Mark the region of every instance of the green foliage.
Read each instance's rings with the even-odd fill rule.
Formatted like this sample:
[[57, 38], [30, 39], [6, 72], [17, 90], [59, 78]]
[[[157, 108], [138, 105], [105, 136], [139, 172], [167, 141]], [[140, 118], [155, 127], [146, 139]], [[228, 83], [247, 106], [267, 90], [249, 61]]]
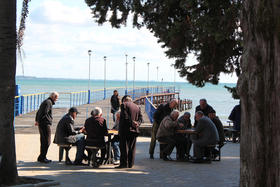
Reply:
[[237, 92], [237, 88], [236, 87], [232, 87], [224, 86], [232, 95], [232, 98], [236, 99], [240, 99], [240, 97], [238, 93]]
[[[181, 77], [185, 77], [191, 83], [200, 87], [204, 86], [206, 82], [210, 82], [216, 85], [219, 81], [219, 76], [221, 72], [226, 73], [231, 73], [235, 71], [239, 76], [240, 72], [240, 57], [242, 53], [242, 37], [240, 25], [241, 0], [85, 0], [88, 5], [91, 9], [95, 20], [100, 24], [109, 21], [113, 27], [120, 28], [121, 25], [125, 25], [129, 14], [133, 15], [133, 26], [139, 28], [143, 26], [147, 27], [154, 35], [166, 50], [165, 52], [168, 57], [175, 59], [174, 65], [179, 71]], [[186, 59], [190, 53], [194, 53], [199, 64], [191, 65], [187, 65]]]

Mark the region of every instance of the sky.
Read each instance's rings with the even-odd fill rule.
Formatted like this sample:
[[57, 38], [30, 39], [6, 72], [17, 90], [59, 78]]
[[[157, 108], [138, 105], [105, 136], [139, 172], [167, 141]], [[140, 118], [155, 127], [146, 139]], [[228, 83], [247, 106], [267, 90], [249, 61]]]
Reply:
[[[174, 59], [168, 59], [156, 38], [147, 29], [143, 28], [139, 30], [131, 26], [131, 21], [120, 29], [113, 28], [107, 23], [101, 26], [95, 23], [89, 8], [86, 4], [84, 0], [32, 0], [29, 4], [29, 15], [26, 22], [26, 29], [23, 44], [23, 48], [25, 55], [23, 60], [24, 70], [24, 75], [29, 76], [59, 78], [89, 79], [89, 60], [91, 65], [90, 72], [91, 79], [104, 79], [104, 56], [106, 56], [106, 80], [125, 80], [126, 76], [126, 53], [127, 57], [128, 80], [133, 80], [133, 57], [135, 57], [135, 80], [147, 81], [148, 77], [148, 67], [147, 63], [150, 63], [149, 68], [149, 80], [155, 81], [160, 80], [173, 82], [174, 81], [186, 82], [185, 78], [180, 78], [178, 72], [171, 66], [174, 62]], [[236, 83], [237, 79], [235, 75], [221, 75], [220, 82], [231, 83]], [[22, 63], [18, 57], [17, 64], [17, 76], [23, 75], [22, 70]], [[194, 56], [190, 55], [186, 63], [190, 65], [197, 63]], [[17, 0], [18, 8], [18, 25], [23, 0]], [[89, 59], [88, 50], [92, 50], [91, 58]], [[157, 65], [159, 68], [157, 77]]]

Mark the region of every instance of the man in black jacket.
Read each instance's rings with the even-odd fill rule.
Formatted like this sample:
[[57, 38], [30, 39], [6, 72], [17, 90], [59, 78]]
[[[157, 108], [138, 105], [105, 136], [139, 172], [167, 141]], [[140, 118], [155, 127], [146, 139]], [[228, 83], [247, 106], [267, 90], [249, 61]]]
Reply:
[[154, 121], [153, 122], [151, 138], [150, 146], [149, 150], [150, 158], [153, 159], [154, 159], [154, 155], [153, 157], [155, 147], [156, 145], [156, 135], [160, 124], [164, 117], [165, 117], [171, 113], [174, 108], [178, 105], [178, 100], [174, 98], [169, 103], [165, 104], [163, 104], [159, 105], [153, 116]]
[[[84, 134], [80, 133], [80, 131], [76, 131], [74, 128], [74, 120], [75, 120], [78, 113], [79, 113], [76, 107], [71, 107], [73, 108], [70, 108], [67, 114], [62, 117], [57, 126], [54, 141], [54, 143], [59, 144], [74, 144], [77, 146], [76, 157], [74, 163], [76, 165], [80, 165], [82, 164], [82, 160], [85, 155], [84, 156], [85, 142], [85, 138]], [[71, 160], [66, 160], [67, 164], [71, 164]]]
[[58, 99], [59, 95], [57, 92], [52, 92], [48, 98], [42, 102], [39, 109], [36, 114], [35, 125], [36, 126], [38, 126], [40, 135], [40, 144], [41, 142], [40, 150], [40, 154], [38, 158], [37, 159], [38, 162], [47, 163], [51, 162], [51, 160], [48, 160], [46, 157], [47, 152], [50, 144], [51, 142], [51, 130], [50, 126], [52, 125], [52, 118], [53, 120], [52, 113], [52, 107]]
[[[207, 115], [211, 112], [210, 111], [214, 110], [209, 104], [208, 106], [207, 100], [203, 98], [204, 99], [200, 99], [200, 103], [197, 107], [196, 105], [195, 112], [195, 113], [199, 111], [203, 112], [204, 116], [209, 116]], [[194, 119], [195, 120], [194, 127], [196, 127], [197, 123], [197, 121], [198, 120]]]
[[111, 98], [111, 112], [113, 115], [113, 120], [115, 123], [115, 113], [119, 110], [120, 106], [120, 100], [118, 95], [118, 91], [116, 90], [115, 89]]

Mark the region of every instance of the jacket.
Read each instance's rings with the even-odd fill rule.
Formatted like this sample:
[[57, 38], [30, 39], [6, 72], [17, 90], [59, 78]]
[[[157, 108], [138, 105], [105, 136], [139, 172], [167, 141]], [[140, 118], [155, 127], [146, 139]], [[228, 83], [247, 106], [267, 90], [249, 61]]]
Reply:
[[196, 139], [192, 139], [192, 142], [196, 144], [202, 145], [204, 146], [218, 143], [219, 142], [219, 138], [217, 129], [215, 125], [208, 117], [204, 116], [199, 120], [198, 119], [197, 127], [196, 125], [195, 129], [198, 134], [198, 138]]
[[114, 113], [112, 112], [115, 111], [119, 110], [120, 106], [120, 104], [119, 97], [115, 95], [112, 95], [111, 100], [111, 106], [113, 110], [110, 112]]
[[70, 114], [65, 114], [67, 115], [64, 115], [57, 125], [54, 139], [54, 143], [59, 144], [68, 144], [75, 143], [76, 141], [76, 136], [74, 136], [78, 133], [74, 130], [74, 121]]
[[131, 102], [126, 102], [121, 105], [120, 121], [119, 128], [119, 132], [120, 136], [123, 134], [131, 133], [135, 133], [137, 135], [140, 131], [139, 132], [139, 127], [141, 124], [143, 120], [141, 109], [135, 103]]
[[168, 115], [171, 115], [169, 114], [173, 111], [172, 110], [169, 106], [169, 103], [165, 104], [163, 104], [159, 105], [153, 116], [154, 121], [158, 124], [160, 124], [164, 117]]
[[167, 137], [175, 135], [175, 130], [178, 126], [178, 122], [173, 120], [170, 115], [169, 115], [165, 117], [161, 122], [157, 132], [156, 137], [157, 139], [161, 137]]
[[219, 118], [218, 117], [214, 117], [216, 118], [211, 119], [215, 125], [217, 129], [219, 137], [219, 141], [220, 143], [224, 143], [225, 142], [225, 138], [223, 125]]
[[108, 130], [107, 128], [106, 121], [103, 117], [97, 116], [93, 117], [91, 117], [86, 120], [84, 126], [87, 134], [86, 143], [87, 145], [102, 146], [105, 144], [105, 140], [104, 136], [108, 134]]
[[37, 110], [35, 121], [36, 121], [40, 124], [38, 125], [51, 125], [52, 123], [53, 118], [52, 115], [52, 106], [55, 104], [53, 100], [50, 97], [48, 98], [42, 102], [40, 106], [38, 112]]

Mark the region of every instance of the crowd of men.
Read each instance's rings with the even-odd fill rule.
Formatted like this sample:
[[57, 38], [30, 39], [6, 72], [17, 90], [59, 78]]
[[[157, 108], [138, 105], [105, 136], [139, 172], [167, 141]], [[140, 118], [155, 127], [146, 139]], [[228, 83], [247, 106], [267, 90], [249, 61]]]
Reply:
[[[181, 117], [179, 112], [176, 108], [178, 104], [178, 100], [174, 98], [166, 104], [159, 105], [153, 116], [153, 122], [150, 146], [149, 150], [150, 158], [154, 160], [154, 151], [157, 141], [167, 144], [162, 151], [162, 159], [165, 161], [172, 161], [171, 153], [176, 146], [176, 160], [181, 161], [186, 161], [191, 160], [195, 163], [199, 163], [204, 162], [207, 155], [207, 146], [218, 144], [221, 148], [224, 144], [225, 139], [223, 126], [214, 109], [207, 103], [206, 99], [201, 99], [200, 104], [196, 107], [195, 112], [194, 127], [191, 123], [191, 113], [185, 112]], [[54, 143], [59, 144], [72, 144], [77, 146], [76, 156], [74, 162], [67, 160], [65, 164], [84, 165], [82, 161], [90, 158], [90, 151], [87, 156], [85, 153], [85, 145], [101, 147], [101, 154], [100, 165], [103, 161], [106, 153], [106, 146], [105, 137], [108, 133], [107, 122], [102, 116], [102, 108], [96, 107], [92, 110], [91, 115], [85, 122], [83, 128], [75, 128], [74, 121], [79, 113], [76, 107], [72, 107], [61, 119], [57, 125], [55, 134]], [[115, 135], [112, 140], [112, 144], [114, 156], [114, 164], [119, 165], [115, 168], [132, 168], [134, 164], [137, 138], [139, 134], [139, 127], [143, 120], [141, 110], [137, 105], [133, 103], [131, 97], [126, 95], [120, 100], [117, 90], [114, 90], [111, 100], [111, 111], [114, 123], [113, 129], [118, 131], [118, 135]], [[52, 162], [46, 156], [51, 141], [52, 107], [58, 99], [59, 95], [57, 92], [53, 92], [46, 100], [42, 102], [39, 109], [36, 114], [35, 124], [39, 129], [41, 146], [37, 162], [46, 163]], [[234, 108], [229, 118], [234, 121], [235, 128], [240, 130], [240, 105]], [[179, 131], [193, 128], [194, 132], [190, 134], [179, 133]], [[190, 156], [190, 151], [192, 145], [193, 147], [193, 156]], [[217, 150], [212, 154], [218, 154]]]

